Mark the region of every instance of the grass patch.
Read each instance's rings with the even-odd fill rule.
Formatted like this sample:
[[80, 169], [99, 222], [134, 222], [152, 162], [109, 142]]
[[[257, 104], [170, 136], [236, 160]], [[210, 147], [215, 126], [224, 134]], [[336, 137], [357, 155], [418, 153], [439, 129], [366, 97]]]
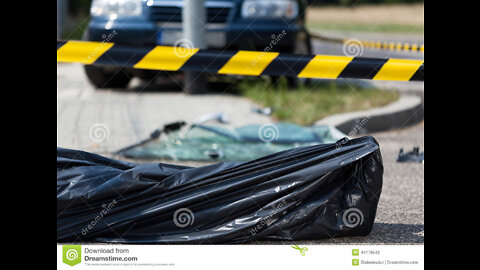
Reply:
[[265, 78], [257, 79], [251, 79], [242, 81], [237, 87], [240, 94], [250, 99], [261, 106], [266, 107], [270, 107], [274, 109], [273, 115], [274, 119], [278, 121], [294, 123], [302, 125], [309, 125], [329, 115], [346, 112], [370, 109], [376, 107], [383, 106], [395, 101], [399, 98], [399, 93], [392, 91], [387, 91], [369, 88], [361, 88], [334, 81], [317, 81], [308, 86], [302, 85], [295, 89], [289, 89], [285, 80], [281, 80], [276, 86], [272, 86], [269, 80]]
[[424, 34], [424, 3], [418, 3], [416, 4], [356, 4], [351, 7], [328, 6], [310, 7], [307, 11], [307, 25], [313, 29], [325, 30], [373, 32], [384, 33], [401, 33]]
[[419, 25], [393, 24], [369, 24], [347, 23], [309, 23], [307, 28], [314, 30], [344, 31], [353, 32], [363, 32], [386, 33], [403, 33], [424, 34], [424, 25], [419, 26]]

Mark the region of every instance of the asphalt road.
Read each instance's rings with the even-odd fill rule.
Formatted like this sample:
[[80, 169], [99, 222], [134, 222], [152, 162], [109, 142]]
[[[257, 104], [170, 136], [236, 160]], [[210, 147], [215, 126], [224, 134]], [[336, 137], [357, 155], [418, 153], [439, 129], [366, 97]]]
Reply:
[[[241, 97], [218, 93], [199, 96], [189, 96], [180, 91], [159, 91], [155, 84], [144, 85], [138, 81], [132, 83], [129, 90], [107, 90], [97, 91], [88, 83], [80, 65], [74, 64], [57, 64], [57, 146], [82, 150], [107, 155], [114, 151], [148, 137], [153, 130], [167, 123], [180, 120], [190, 122], [205, 114], [219, 112], [225, 113], [232, 124], [237, 126], [253, 123], [263, 124], [273, 121], [268, 117], [250, 112], [255, 104]], [[402, 164], [395, 161], [399, 148], [404, 147], [406, 151], [418, 145], [424, 151], [424, 123], [415, 126], [394, 131], [372, 134], [380, 143], [384, 164], [384, 184], [372, 233], [365, 237], [351, 237], [299, 242], [304, 245], [319, 244], [365, 243], [380, 244], [403, 244], [424, 243], [424, 164]], [[409, 83], [379, 82], [373, 84], [383, 88], [417, 92], [423, 95], [424, 82]], [[342, 54], [342, 46], [314, 42], [314, 49], [316, 54]], [[401, 53], [366, 49], [363, 56], [388, 57], [411, 58], [412, 53]], [[257, 242], [257, 244], [279, 244], [282, 242]], [[192, 166], [201, 165], [196, 163], [187, 163]], [[367, 85], [373, 82], [362, 81]]]
[[144, 84], [139, 81], [132, 82], [129, 90], [95, 90], [88, 82], [82, 68], [79, 64], [57, 64], [57, 145], [67, 148], [79, 149], [102, 154], [107, 154], [137, 142], [148, 137], [152, 131], [166, 124], [178, 121], [192, 122], [203, 115], [220, 112], [225, 114], [233, 125], [244, 125], [250, 123], [264, 124], [272, 122], [271, 118], [250, 112], [256, 105], [244, 98], [236, 96], [217, 93], [198, 96], [189, 96], [178, 90], [174, 91], [166, 91], [155, 89], [159, 85], [153, 84]]
[[[370, 40], [395, 42], [423, 44], [423, 35], [403, 34], [388, 34], [356, 33], [341, 33], [343, 34], [324, 32], [315, 32], [324, 36], [336, 38], [347, 38], [351, 40]], [[349, 51], [355, 55], [354, 56], [364, 57], [381, 58], [419, 59], [424, 59], [424, 53], [418, 52], [414, 52], [368, 48], [363, 47], [359, 49], [353, 48], [353, 51]], [[344, 55], [344, 52], [348, 52], [347, 48], [339, 44], [329, 42], [325, 42], [313, 39], [312, 49], [315, 54], [336, 55]]]

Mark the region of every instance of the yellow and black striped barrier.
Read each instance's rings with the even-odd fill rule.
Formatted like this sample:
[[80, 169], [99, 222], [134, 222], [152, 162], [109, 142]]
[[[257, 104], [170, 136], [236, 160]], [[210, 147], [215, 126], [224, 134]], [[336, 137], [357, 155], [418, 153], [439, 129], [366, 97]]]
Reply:
[[303, 78], [319, 78], [326, 79], [349, 78], [394, 81], [424, 81], [424, 60], [387, 59], [322, 55], [297, 55], [272, 52], [240, 51], [217, 51], [193, 49], [178, 47], [156, 46], [130, 46], [118, 44], [101, 42], [71, 41], [57, 41], [57, 62], [81, 63], [87, 65], [102, 65], [143, 69], [170, 71], [195, 71], [222, 74], [257, 76], [263, 75], [280, 76], [289, 76]]
[[[378, 41], [374, 40], [360, 40], [360, 42], [364, 48], [381, 49], [385, 50], [398, 51], [415, 52], [419, 52], [424, 53], [424, 44], [419, 45], [415, 43], [399, 42]], [[342, 43], [347, 44], [352, 43], [352, 39], [343, 39]]]
[[353, 39], [343, 38], [345, 39], [339, 38], [329, 37], [321, 35], [315, 34], [310, 33], [310, 37], [324, 41], [345, 44], [352, 44], [357, 43], [365, 48], [377, 49], [382, 50], [400, 51], [409, 52], [417, 52], [424, 53], [424, 44], [411, 43], [405, 42], [382, 41], [374, 40], [363, 40]]

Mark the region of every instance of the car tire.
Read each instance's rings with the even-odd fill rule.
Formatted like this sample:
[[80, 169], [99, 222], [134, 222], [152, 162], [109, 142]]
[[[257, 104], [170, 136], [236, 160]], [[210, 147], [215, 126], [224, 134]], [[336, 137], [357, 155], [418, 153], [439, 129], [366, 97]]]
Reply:
[[119, 88], [126, 88], [133, 77], [122, 69], [116, 69], [108, 71], [101, 67], [89, 65], [85, 65], [84, 67], [87, 77], [96, 89]]

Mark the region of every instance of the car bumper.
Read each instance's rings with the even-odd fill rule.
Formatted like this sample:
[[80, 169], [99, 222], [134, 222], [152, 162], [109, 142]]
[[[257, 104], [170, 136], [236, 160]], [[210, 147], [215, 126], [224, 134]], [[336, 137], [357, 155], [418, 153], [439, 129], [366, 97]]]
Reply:
[[[302, 27], [298, 25], [276, 20], [277, 21], [251, 23], [244, 21], [233, 24], [224, 25], [218, 24], [209, 24], [206, 29], [207, 35], [206, 39], [208, 48], [221, 49], [260, 50], [264, 50], [268, 48], [273, 51], [281, 51], [293, 48], [296, 38], [296, 34], [302, 31]], [[129, 22], [115, 21], [97, 21], [93, 20], [89, 25], [86, 39], [93, 41], [103, 41], [135, 45], [173, 45], [182, 38], [182, 28], [181, 23], [156, 24], [148, 21]]]

